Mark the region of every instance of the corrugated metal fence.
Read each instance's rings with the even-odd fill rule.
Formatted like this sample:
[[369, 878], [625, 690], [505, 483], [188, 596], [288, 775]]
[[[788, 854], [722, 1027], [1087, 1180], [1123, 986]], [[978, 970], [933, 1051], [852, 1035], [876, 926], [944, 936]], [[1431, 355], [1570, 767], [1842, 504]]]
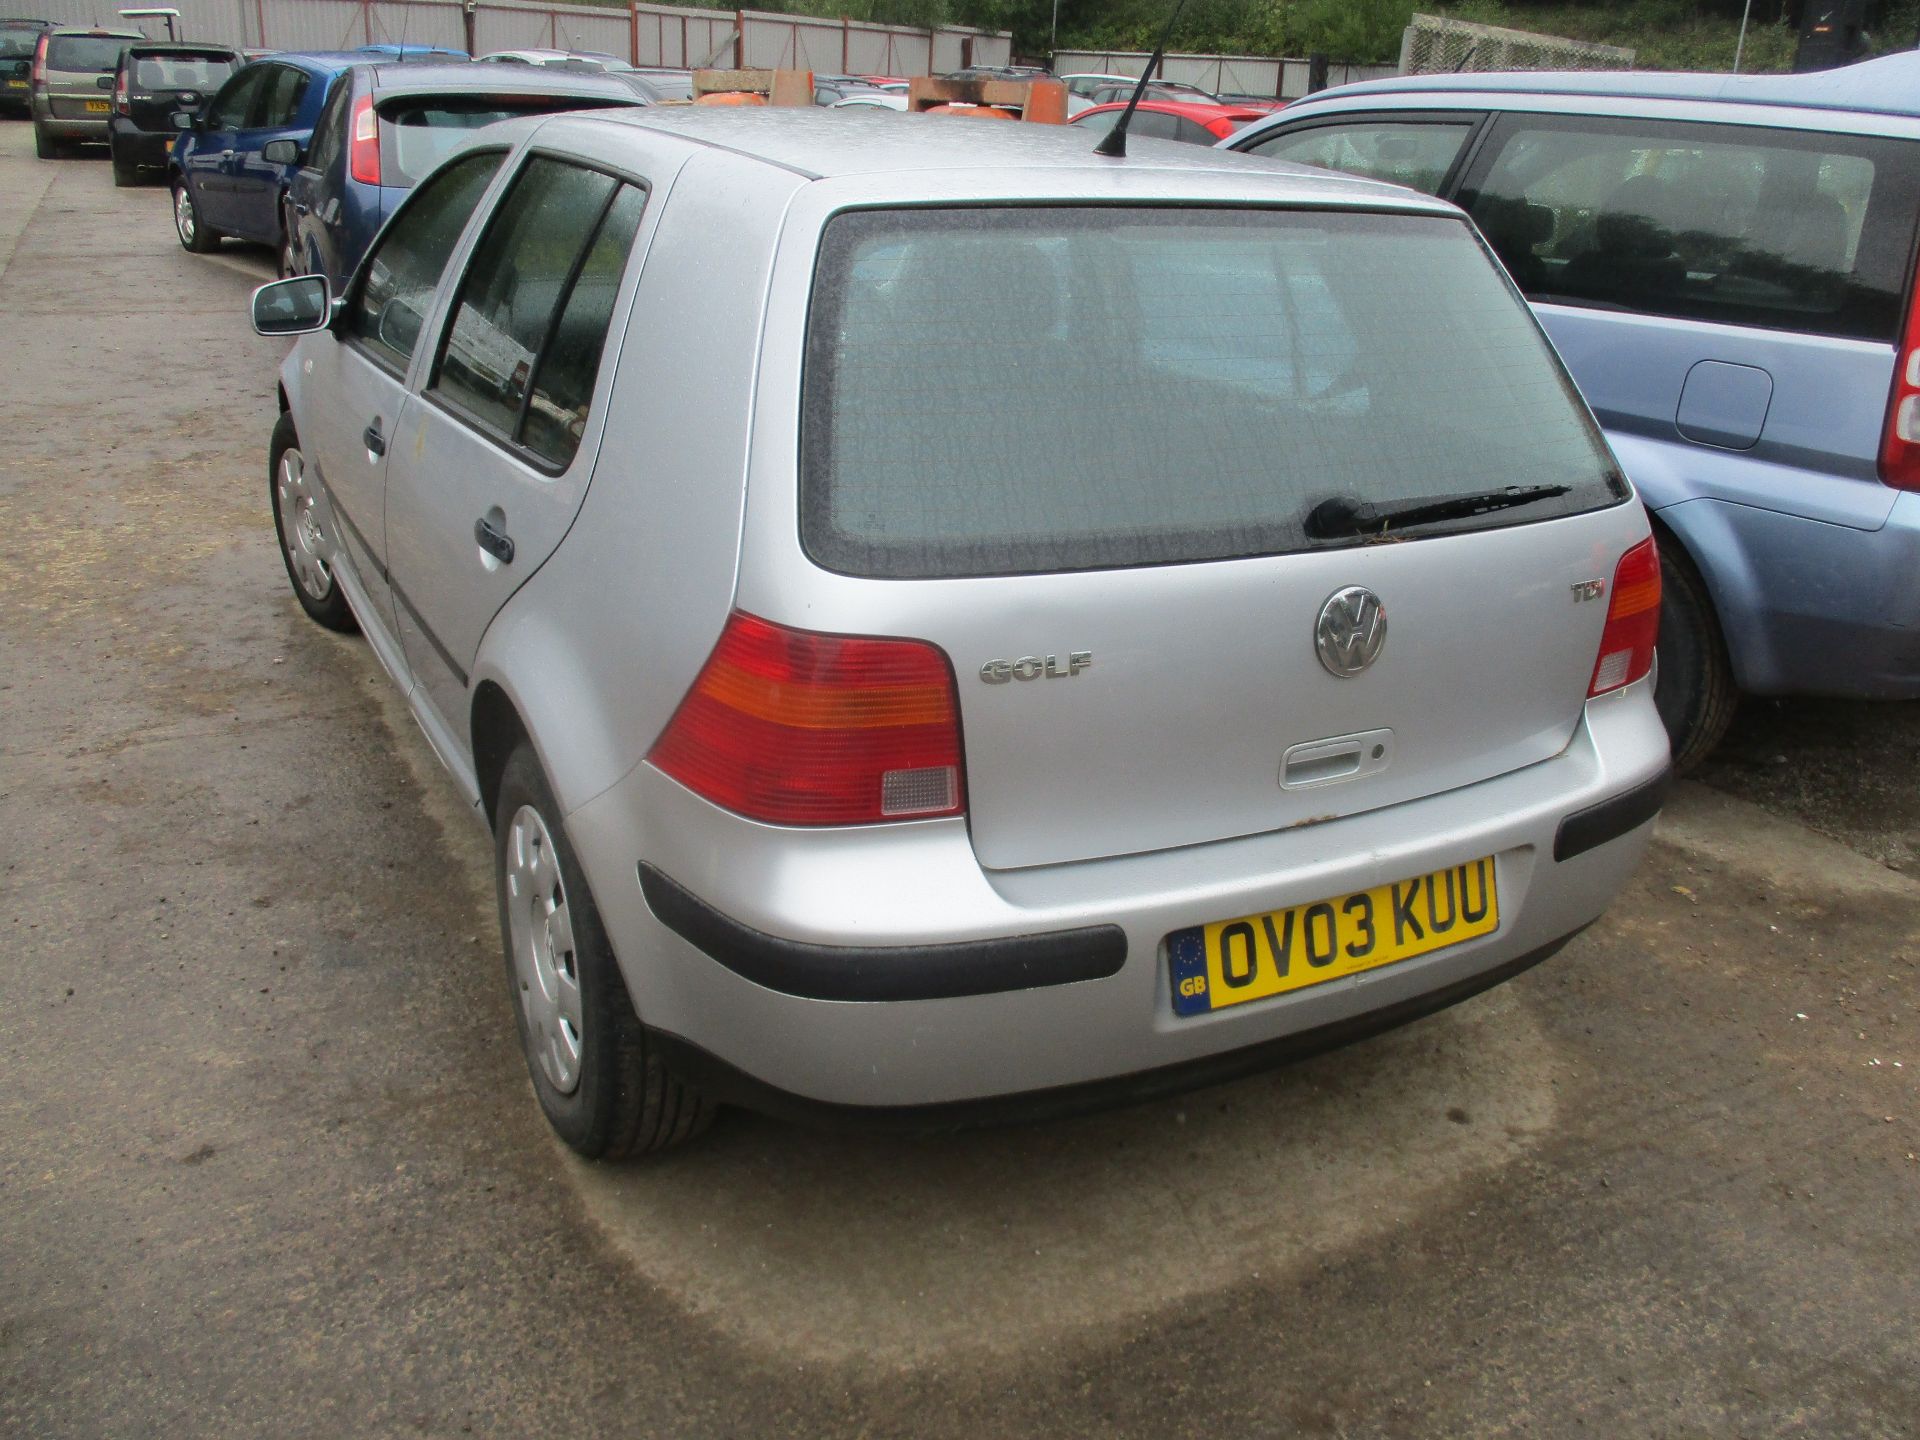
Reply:
[[[739, 10], [688, 8], [636, 3], [627, 9], [505, 0], [476, 0], [471, 6], [473, 53], [529, 48], [592, 50], [624, 56], [636, 63], [689, 67], [703, 65], [806, 68], [821, 72], [880, 73], [904, 76], [949, 71], [967, 64], [1007, 64], [1012, 50], [1010, 34], [955, 27], [928, 30]], [[181, 38], [209, 40], [243, 47], [294, 50], [347, 50], [371, 43], [421, 43], [468, 49], [467, 11], [461, 0], [167, 0], [179, 10]], [[35, 0], [34, 12], [58, 21], [140, 29], [157, 39], [166, 37], [163, 21], [122, 22], [113, 0]]]
[[[1243, 94], [1292, 100], [1308, 93], [1309, 60], [1302, 58], [1288, 58], [1168, 53], [1160, 70], [1161, 78], [1189, 83], [1216, 94]], [[1151, 56], [1144, 52], [1095, 52], [1065, 51], [1056, 53], [1053, 68], [1056, 74], [1092, 73], [1139, 76]], [[1329, 86], [1399, 74], [1395, 65], [1360, 65], [1335, 62], [1329, 66]]]

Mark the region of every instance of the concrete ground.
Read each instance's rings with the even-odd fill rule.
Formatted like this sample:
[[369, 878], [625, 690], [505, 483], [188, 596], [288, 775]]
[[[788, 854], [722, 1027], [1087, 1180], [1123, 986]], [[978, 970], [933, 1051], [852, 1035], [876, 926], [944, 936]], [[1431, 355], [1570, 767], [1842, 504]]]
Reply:
[[1920, 890], [1910, 865], [1920, 706], [1752, 707], [1706, 785], [1683, 788], [1646, 866], [1606, 919], [1551, 963], [1451, 1013], [1286, 1072], [1086, 1121], [910, 1143], [815, 1134], [736, 1114], [682, 1153], [626, 1170], [577, 1164], [550, 1139], [529, 1092], [500, 974], [484, 837], [468, 822], [364, 645], [309, 625], [289, 595], [268, 516], [264, 459], [279, 346], [250, 335], [243, 305], [271, 264], [265, 252], [183, 253], [159, 189], [115, 190], [103, 161], [34, 162], [24, 124], [0, 129], [0, 920], [12, 947], [0, 975], [0, 1434], [29, 1436], [738, 1435], [1905, 1436], [1920, 1426]]

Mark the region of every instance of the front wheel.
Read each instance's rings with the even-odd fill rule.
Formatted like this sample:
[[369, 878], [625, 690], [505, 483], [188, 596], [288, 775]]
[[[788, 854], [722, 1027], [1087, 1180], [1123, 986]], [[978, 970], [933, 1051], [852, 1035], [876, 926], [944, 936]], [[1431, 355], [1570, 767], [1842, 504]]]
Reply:
[[560, 811], [530, 743], [522, 742], [505, 765], [494, 813], [497, 885], [501, 931], [517, 1026], [536, 1096], [552, 1128], [571, 1148], [587, 1158], [617, 1160], [674, 1146], [706, 1129], [714, 1114], [712, 1103], [666, 1069], [637, 1017], [583, 874], [560, 821]]
[[1677, 544], [1663, 537], [1660, 542], [1662, 601], [1657, 642], [1659, 665], [1655, 693], [1656, 705], [1669, 734], [1675, 771], [1684, 774], [1699, 764], [1721, 740], [1733, 717], [1739, 698], [1721, 629], [1703, 578]]
[[185, 180], [181, 177], [175, 180], [172, 189], [173, 211], [177, 235], [184, 249], [194, 253], [210, 253], [217, 248], [221, 234], [200, 221], [195, 202]]
[[328, 629], [351, 634], [359, 628], [332, 572], [314, 507], [314, 486], [291, 414], [281, 414], [270, 443], [270, 495], [282, 556], [295, 596], [310, 618]]

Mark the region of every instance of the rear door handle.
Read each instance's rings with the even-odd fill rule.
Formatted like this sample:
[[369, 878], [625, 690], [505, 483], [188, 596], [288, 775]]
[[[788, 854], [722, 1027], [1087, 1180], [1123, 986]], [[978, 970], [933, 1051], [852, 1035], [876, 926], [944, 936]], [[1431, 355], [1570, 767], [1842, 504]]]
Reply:
[[363, 432], [363, 441], [368, 451], [377, 456], [386, 455], [387, 445], [380, 429], [377, 417]]
[[488, 519], [483, 517], [475, 521], [474, 536], [480, 548], [504, 564], [511, 564], [515, 554], [515, 546], [511, 538]]

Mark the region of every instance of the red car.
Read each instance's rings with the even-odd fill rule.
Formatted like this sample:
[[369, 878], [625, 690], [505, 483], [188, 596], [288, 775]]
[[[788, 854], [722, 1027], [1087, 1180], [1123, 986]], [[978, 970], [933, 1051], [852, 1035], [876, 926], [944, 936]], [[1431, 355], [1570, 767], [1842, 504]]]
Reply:
[[[1245, 105], [1196, 103], [1143, 99], [1129, 128], [1129, 135], [1168, 139], [1209, 146], [1270, 113], [1267, 108]], [[1099, 132], [1110, 129], [1127, 107], [1123, 102], [1092, 106], [1070, 119], [1069, 124]]]

